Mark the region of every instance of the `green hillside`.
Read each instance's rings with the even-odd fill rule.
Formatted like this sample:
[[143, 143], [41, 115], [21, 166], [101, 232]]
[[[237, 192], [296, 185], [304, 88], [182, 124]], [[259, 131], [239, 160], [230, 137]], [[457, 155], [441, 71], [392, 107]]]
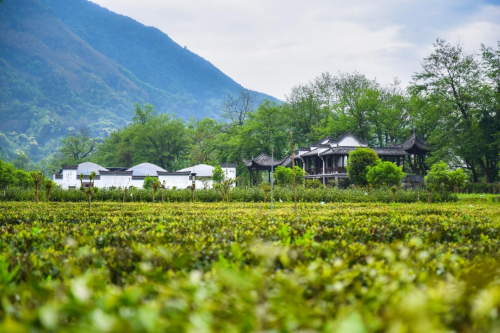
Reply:
[[[125, 126], [132, 117], [134, 102], [154, 104], [160, 112], [172, 112], [183, 118], [217, 117], [220, 103], [228, 92], [237, 90], [242, 87], [204, 59], [177, 44], [156, 28], [147, 27], [127, 17], [119, 15], [86, 0], [4, 0], [0, 5], [0, 156], [9, 159], [19, 150], [26, 152], [31, 159], [38, 160], [53, 152], [59, 144], [60, 138], [73, 129], [89, 126], [93, 135], [102, 136], [117, 128]], [[270, 96], [259, 94], [260, 99]]]

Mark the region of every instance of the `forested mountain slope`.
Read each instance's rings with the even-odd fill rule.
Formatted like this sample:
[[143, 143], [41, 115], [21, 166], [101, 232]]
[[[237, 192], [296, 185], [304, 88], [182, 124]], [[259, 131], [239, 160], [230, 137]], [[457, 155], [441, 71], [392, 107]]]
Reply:
[[[54, 151], [59, 144], [59, 139], [73, 129], [88, 125], [93, 135], [102, 136], [114, 129], [124, 126], [132, 118], [134, 102], [154, 104], [160, 112], [172, 112], [183, 118], [217, 117], [220, 103], [229, 92], [237, 91], [241, 86], [201, 57], [180, 46], [156, 28], [147, 27], [127, 17], [119, 15], [86, 0], [4, 0], [0, 5], [0, 155], [7, 158], [12, 157], [17, 149], [27, 153], [31, 159], [38, 160]], [[260, 94], [259, 99], [272, 97]]]

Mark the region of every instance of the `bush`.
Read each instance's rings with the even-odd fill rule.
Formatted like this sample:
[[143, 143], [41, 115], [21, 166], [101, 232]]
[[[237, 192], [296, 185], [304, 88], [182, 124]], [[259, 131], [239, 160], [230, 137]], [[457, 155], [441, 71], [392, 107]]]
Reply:
[[346, 169], [347, 169], [349, 179], [350, 179], [353, 184], [361, 186], [364, 186], [368, 184], [367, 180], [367, 176], [368, 168], [373, 167], [382, 162], [375, 151], [369, 148], [359, 148], [355, 150], [350, 152], [347, 161]]
[[397, 185], [398, 187], [401, 183], [401, 179], [402, 179], [407, 175], [402, 171], [402, 167], [398, 167], [395, 163], [387, 161], [388, 162], [383, 162], [373, 167], [369, 167], [366, 177], [368, 183], [369, 183], [376, 187], [385, 186]]
[[147, 175], [144, 181], [143, 186], [144, 189], [148, 189], [153, 187], [153, 184], [158, 183], [159, 183], [159, 181], [158, 179], [154, 177], [149, 177], [151, 176]]
[[430, 171], [424, 179], [424, 182], [427, 188], [432, 191], [437, 191], [444, 192], [461, 189], [465, 186], [466, 175], [464, 173], [462, 169], [459, 169], [452, 171], [447, 170], [447, 164], [441, 161], [432, 166]]
[[224, 172], [220, 166], [216, 166], [215, 168], [214, 166], [213, 173], [211, 179], [212, 179], [214, 183], [221, 183], [224, 181], [225, 177], [225, 176]]
[[[274, 178], [280, 186], [292, 185], [293, 181], [292, 169], [281, 166], [278, 166], [275, 171], [274, 176]], [[304, 179], [305, 173], [300, 167], [296, 166], [295, 165], [296, 183], [298, 185], [304, 184]]]
[[[367, 190], [355, 188], [342, 189], [336, 188], [306, 188], [301, 186], [297, 188], [297, 201], [308, 202], [375, 202], [388, 203], [392, 202], [392, 191], [388, 188], [372, 189], [369, 195]], [[230, 189], [229, 196], [231, 201], [242, 202], [264, 202], [265, 196], [265, 190], [261, 188], [249, 187], [235, 187]], [[88, 198], [80, 191], [75, 189], [65, 190], [58, 187], [51, 190], [50, 202], [83, 202]], [[396, 191], [395, 201], [400, 203], [423, 202], [427, 201], [428, 192], [423, 188]], [[34, 201], [34, 194], [33, 190], [18, 188], [10, 188], [0, 192], [0, 201]], [[123, 202], [123, 189], [104, 189], [99, 190], [93, 197], [92, 202]], [[153, 202], [153, 189], [130, 188], [125, 197], [125, 202]], [[191, 191], [187, 189], [164, 189], [164, 198], [166, 202], [191, 202]], [[214, 189], [201, 189], [195, 191], [195, 200], [201, 202], [222, 202], [221, 194]], [[274, 189], [274, 197], [276, 201], [293, 202], [293, 192], [289, 187], [277, 186]], [[444, 195], [439, 192], [432, 192], [432, 202], [457, 201], [457, 196], [450, 193]], [[43, 195], [40, 200], [45, 200]]]
[[323, 188], [325, 187], [319, 179], [307, 179], [305, 182], [306, 189], [307, 188], [309, 189], [314, 188]]

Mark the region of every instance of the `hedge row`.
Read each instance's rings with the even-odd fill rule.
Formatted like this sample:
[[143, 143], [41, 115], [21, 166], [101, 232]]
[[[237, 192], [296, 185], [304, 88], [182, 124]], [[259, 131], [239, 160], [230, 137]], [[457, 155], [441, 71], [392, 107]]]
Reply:
[[[309, 189], [298, 187], [297, 192], [297, 199], [301, 202], [383, 202], [388, 203], [393, 201], [393, 194], [389, 188], [373, 189], [369, 192], [365, 189], [350, 188], [346, 189], [331, 188]], [[262, 202], [270, 200], [270, 192], [266, 195], [262, 189], [251, 187], [235, 187], [230, 192], [228, 200], [238, 202]], [[422, 188], [415, 189], [397, 190], [395, 194], [395, 202], [403, 203], [420, 202], [427, 202], [429, 193]], [[78, 190], [73, 189], [69, 190], [55, 189], [50, 193], [50, 201], [59, 202], [78, 202], [87, 200], [85, 194]], [[0, 201], [34, 201], [34, 190], [15, 189], [0, 191]], [[138, 189], [134, 188], [128, 191], [125, 196], [125, 202], [153, 202], [153, 189]], [[191, 191], [187, 189], [176, 190], [166, 189], [163, 193], [165, 202], [185, 202], [192, 201]], [[124, 192], [120, 189], [100, 189], [94, 197], [93, 201], [109, 201], [122, 202]], [[213, 189], [201, 189], [195, 191], [195, 201], [208, 202], [222, 201], [221, 195]], [[293, 193], [291, 189], [286, 187], [276, 187], [274, 191], [274, 201], [293, 202]], [[431, 202], [457, 201], [457, 196], [453, 194], [431, 193]], [[155, 202], [161, 202], [162, 190], [156, 192]]]

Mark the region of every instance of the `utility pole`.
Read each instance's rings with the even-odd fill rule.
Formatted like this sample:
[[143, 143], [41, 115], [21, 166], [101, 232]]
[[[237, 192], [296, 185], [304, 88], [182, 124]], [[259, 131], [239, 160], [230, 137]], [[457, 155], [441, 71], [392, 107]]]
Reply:
[[272, 149], [272, 153], [271, 170], [271, 212], [273, 208], [273, 194], [274, 180], [273, 173], [274, 155], [274, 149]]

